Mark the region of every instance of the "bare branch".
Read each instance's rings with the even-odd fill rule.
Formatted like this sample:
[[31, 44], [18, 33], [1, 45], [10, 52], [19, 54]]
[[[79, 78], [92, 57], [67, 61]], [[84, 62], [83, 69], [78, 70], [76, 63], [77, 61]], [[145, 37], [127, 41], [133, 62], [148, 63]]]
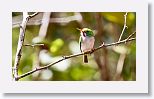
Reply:
[[120, 41], [126, 28], [128, 28], [127, 25], [127, 11], [124, 16], [124, 25], [120, 36], [118, 41]]
[[24, 41], [25, 35], [26, 25], [29, 19], [35, 16], [37, 14], [29, 15], [28, 16], [28, 12], [23, 12], [23, 20], [21, 25], [20, 26], [20, 32], [18, 42], [16, 54], [15, 59], [14, 65], [13, 69], [14, 67], [13, 72], [14, 80], [17, 81], [18, 79], [18, 70], [19, 64], [21, 57], [22, 49]]
[[[50, 12], [44, 12], [42, 18], [42, 20], [39, 32], [37, 37], [41, 38], [41, 40], [44, 40], [46, 38], [48, 29], [50, 22], [50, 17], [52, 13]], [[39, 58], [40, 54], [40, 51], [43, 50], [39, 47], [38, 46], [35, 50], [34, 57], [36, 58], [33, 59], [33, 63], [32, 70], [36, 68], [37, 65], [37, 69], [39, 65], [40, 67], [40, 56]], [[37, 79], [37, 78], [40, 74], [40, 72], [38, 72], [32, 75], [32, 79]]]
[[[135, 30], [132, 34], [127, 37], [126, 41], [130, 39], [136, 32]], [[126, 43], [126, 42], [125, 41], [125, 43]]]
[[121, 54], [123, 53], [121, 53], [117, 64], [116, 72], [114, 78], [116, 80], [120, 80], [121, 78], [121, 74], [123, 69], [126, 56], [126, 53]]
[[[39, 46], [44, 46], [44, 44], [36, 44], [30, 45], [32, 44], [26, 44], [24, 45], [24, 41], [26, 26], [30, 18], [31, 18], [37, 15], [38, 14], [37, 12], [31, 15], [28, 15], [28, 12], [24, 12], [23, 15], [23, 20], [21, 25], [20, 26], [20, 31], [19, 38], [18, 42], [16, 55], [14, 64], [13, 71], [14, 80], [17, 81], [22, 78], [27, 76], [35, 72], [42, 70], [47, 69], [56, 64], [67, 59], [74, 58], [72, 57], [76, 57], [86, 54], [90, 54], [102, 48], [116, 45], [124, 43], [131, 41], [136, 40], [136, 38], [130, 38], [136, 33], [132, 33], [129, 37], [124, 40], [121, 40], [123, 34], [125, 30], [125, 28], [127, 28], [126, 22], [127, 12], [126, 13], [124, 16], [124, 26], [119, 39], [117, 42], [112, 43], [108, 44], [104, 44], [104, 43], [100, 45], [100, 46], [86, 52], [72, 55], [66, 56], [64, 56], [60, 59], [55, 62], [49, 64], [44, 66], [40, 66], [34, 67], [36, 68], [24, 74], [20, 75], [18, 75], [18, 71], [20, 59], [21, 58], [22, 48], [23, 46], [32, 46], [30, 47]], [[69, 20], [65, 20], [64, 23], [66, 22], [70, 22], [72, 20], [67, 19]], [[59, 20], [57, 21], [57, 19], [55, 20], [58, 22], [61, 22], [63, 20]], [[52, 21], [54, 22], [53, 19]], [[48, 22], [49, 24], [49, 21]]]
[[34, 17], [40, 13], [36, 12], [28, 16], [29, 19], [33, 17]]
[[120, 44], [131, 41], [136, 40], [136, 38], [132, 38], [128, 39], [127, 41], [127, 39], [120, 41], [108, 44], [104, 44], [104, 43], [99, 46], [100, 47], [95, 48], [92, 50], [85, 52], [85, 53], [81, 53], [67, 56], [63, 56], [62, 59], [61, 59], [57, 61], [44, 66], [40, 66], [37, 68], [36, 68], [33, 70], [21, 75], [22, 76], [18, 76], [17, 80], [18, 78], [18, 80], [33, 73], [41, 70], [47, 69], [56, 64], [64, 60], [69, 59], [75, 57], [77, 57], [85, 54], [86, 53], [86, 54], [90, 54], [104, 47], [107, 47]]
[[29, 46], [35, 48], [33, 47], [40, 46], [44, 46], [44, 44], [24, 44], [24, 46]]
[[39, 31], [39, 35], [37, 35], [43, 39], [45, 39], [49, 25], [50, 21], [51, 12], [46, 12], [44, 13], [43, 14], [42, 22], [40, 23], [42, 23]]
[[[78, 22], [82, 21], [82, 17], [80, 13], [75, 13], [75, 15], [71, 16], [64, 17], [60, 18], [50, 18], [50, 21], [48, 22], [53, 23], [60, 23], [64, 24], [74, 21], [80, 21]], [[38, 25], [42, 24], [43, 19], [42, 18], [43, 14], [42, 16], [40, 15], [41, 16], [35, 19], [30, 19], [27, 24], [28, 25]], [[17, 16], [13, 18], [12, 26], [13, 28], [18, 27], [20, 26], [17, 24], [21, 24], [21, 22], [20, 17], [22, 16]]]

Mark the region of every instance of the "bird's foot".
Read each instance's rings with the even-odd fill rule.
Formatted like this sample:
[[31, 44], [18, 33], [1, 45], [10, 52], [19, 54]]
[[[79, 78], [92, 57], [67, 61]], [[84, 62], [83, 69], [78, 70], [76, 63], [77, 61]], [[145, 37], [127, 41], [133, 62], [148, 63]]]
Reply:
[[96, 50], [94, 48], [90, 50], [90, 54], [91, 54]]

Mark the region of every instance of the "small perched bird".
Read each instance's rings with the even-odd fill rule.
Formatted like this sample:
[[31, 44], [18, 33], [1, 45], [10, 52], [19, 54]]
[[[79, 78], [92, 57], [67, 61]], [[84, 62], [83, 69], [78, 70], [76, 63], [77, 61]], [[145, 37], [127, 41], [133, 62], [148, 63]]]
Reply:
[[[84, 29], [77, 29], [80, 30], [80, 36], [79, 40], [80, 48], [81, 52], [85, 52], [93, 49], [94, 44], [95, 40], [93, 31], [91, 29], [87, 28], [82, 28]], [[88, 63], [88, 59], [87, 54], [84, 54], [84, 55], [83, 59], [84, 63]]]

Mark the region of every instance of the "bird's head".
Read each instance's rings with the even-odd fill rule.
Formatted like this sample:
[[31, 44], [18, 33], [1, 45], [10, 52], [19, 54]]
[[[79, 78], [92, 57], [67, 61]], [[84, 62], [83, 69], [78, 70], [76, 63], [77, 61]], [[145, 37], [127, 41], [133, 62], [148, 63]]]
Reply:
[[92, 30], [88, 28], [84, 28], [82, 29], [77, 28], [80, 32], [80, 33], [84, 35], [82, 36], [88, 36], [89, 37], [94, 36], [94, 34]]

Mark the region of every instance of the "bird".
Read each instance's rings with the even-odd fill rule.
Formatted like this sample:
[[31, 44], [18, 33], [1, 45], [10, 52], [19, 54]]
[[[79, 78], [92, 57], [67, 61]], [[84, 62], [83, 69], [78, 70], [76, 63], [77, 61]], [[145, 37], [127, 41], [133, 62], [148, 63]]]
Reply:
[[[87, 51], [89, 51], [93, 49], [95, 40], [93, 31], [91, 29], [87, 28], [85, 28], [81, 29], [77, 28], [80, 32], [79, 44], [80, 46], [80, 51], [83, 53]], [[88, 59], [87, 54], [84, 54], [83, 57], [83, 61], [84, 63], [88, 63]]]

